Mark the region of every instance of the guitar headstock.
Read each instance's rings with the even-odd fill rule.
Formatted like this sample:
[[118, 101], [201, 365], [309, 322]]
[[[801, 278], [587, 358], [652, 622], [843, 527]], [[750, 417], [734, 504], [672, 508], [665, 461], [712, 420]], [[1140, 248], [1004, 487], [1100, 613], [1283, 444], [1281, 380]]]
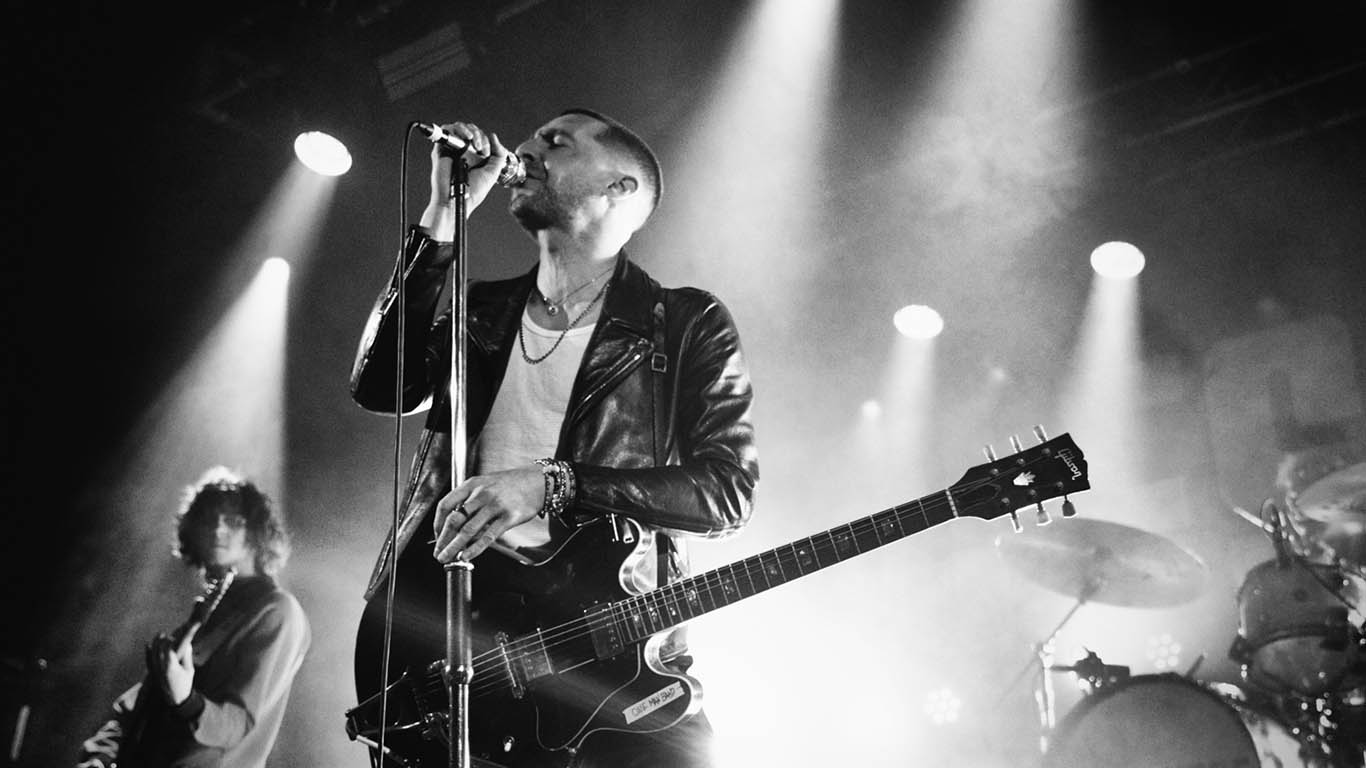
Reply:
[[211, 570], [206, 573], [204, 590], [196, 599], [191, 612], [191, 618], [186, 624], [203, 623], [216, 608], [236, 578], [236, 568], [219, 569]]
[[1075, 510], [1066, 495], [1090, 488], [1084, 455], [1067, 433], [1048, 440], [1041, 427], [1035, 427], [1034, 431], [1041, 444], [1028, 448], [1022, 447], [1017, 437], [1010, 437], [1014, 454], [997, 459], [989, 445], [985, 450], [990, 462], [971, 468], [951, 489], [959, 517], [974, 516], [988, 521], [1008, 514], [1017, 533], [1022, 529], [1015, 511], [1032, 506], [1036, 508], [1038, 525], [1048, 524], [1050, 518], [1042, 506], [1043, 502], [1060, 497], [1064, 498], [1063, 517], [1075, 516]]

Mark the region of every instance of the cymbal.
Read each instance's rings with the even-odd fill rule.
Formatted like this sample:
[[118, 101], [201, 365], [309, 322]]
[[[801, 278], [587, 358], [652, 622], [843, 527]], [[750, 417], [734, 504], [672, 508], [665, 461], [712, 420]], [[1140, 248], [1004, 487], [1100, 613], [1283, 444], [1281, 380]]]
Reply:
[[1292, 503], [1295, 511], [1308, 518], [1326, 523], [1366, 522], [1366, 462], [1341, 468], [1321, 478], [1294, 495]]
[[996, 539], [998, 553], [1007, 564], [1030, 580], [1055, 592], [1085, 601], [1125, 607], [1165, 607], [1179, 605], [1195, 598], [1204, 590], [1207, 568], [1199, 558], [1165, 537], [1121, 524], [1097, 520], [1073, 519], [1034, 530], [1028, 535], [1008, 535]]

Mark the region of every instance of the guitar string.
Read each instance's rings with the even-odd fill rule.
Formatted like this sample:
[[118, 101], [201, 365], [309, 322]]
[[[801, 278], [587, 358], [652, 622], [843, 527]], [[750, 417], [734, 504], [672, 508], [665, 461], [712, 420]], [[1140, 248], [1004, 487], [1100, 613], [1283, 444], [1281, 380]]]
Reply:
[[[567, 621], [542, 634], [525, 636], [480, 654], [472, 660], [475, 668], [473, 696], [514, 685], [503, 659], [533, 654], [549, 656], [552, 651], [618, 622], [629, 632], [637, 629], [629, 617], [650, 614], [641, 610], [649, 604], [674, 604], [674, 615], [682, 615], [688, 589], [713, 595], [713, 610], [730, 604], [733, 600], [720, 604], [714, 598], [714, 588], [728, 584], [737, 588], [737, 565], [754, 590], [737, 598], [742, 599], [773, 587], [763, 557], [769, 554], [781, 577], [779, 585], [806, 574], [802, 567], [799, 543], [809, 542], [818, 570], [826, 565], [821, 563], [820, 554], [834, 555], [833, 564], [844, 560], [835, 537], [840, 528], [847, 528], [857, 551], [852, 556], [868, 551], [857, 548], [857, 538], [862, 534], [879, 532], [878, 518], [895, 517], [901, 535], [886, 542], [878, 535], [878, 544], [870, 549], [907, 537], [954, 518], [950, 517], [931, 523], [928, 511], [954, 510], [951, 493], [963, 494], [1000, 481], [1001, 475], [992, 478], [950, 487], [925, 497], [885, 509], [868, 516], [743, 560], [641, 595], [633, 595], [610, 604], [608, 609]], [[925, 525], [908, 533], [904, 529], [905, 516], [919, 514]], [[709, 611], [704, 608], [698, 613], [683, 619], [665, 618], [669, 622], [659, 630], [645, 632], [646, 636], [660, 632]], [[1017, 475], [1032, 464], [1054, 457], [1047, 456], [1020, 464]], [[789, 578], [783, 564], [794, 565], [798, 575]], [[755, 573], [764, 578], [764, 588], [756, 588]], [[444, 694], [444, 685], [437, 675], [436, 682]], [[933, 498], [927, 505], [925, 498], [943, 497], [942, 501]], [[498, 671], [491, 678], [488, 673], [494, 669]]]
[[[644, 611], [632, 611], [653, 603], [666, 605], [665, 612], [655, 612], [657, 617], [668, 613], [667, 604], [672, 600], [676, 617], [686, 602], [686, 587], [711, 593], [716, 586], [728, 584], [738, 587], [736, 565], [755, 588], [755, 572], [764, 578], [765, 587], [739, 596], [741, 600], [773, 586], [762, 556], [771, 555], [781, 577], [780, 585], [791, 580], [783, 568], [784, 563], [795, 566], [798, 578], [808, 572], [803, 570], [799, 542], [794, 542], [735, 563], [642, 595], [634, 595], [611, 604], [608, 610], [570, 620], [537, 637], [532, 635], [516, 639], [506, 645], [507, 657], [514, 657], [533, 654], [546, 655], [568, 643], [579, 640], [618, 621], [629, 631], [636, 629], [628, 617], [650, 614]], [[896, 541], [939, 524], [930, 522], [928, 511], [952, 510], [954, 506], [949, 496], [956, 488], [959, 495], [1001, 480], [997, 477], [954, 487], [929, 495], [945, 497], [943, 501], [933, 500], [926, 504], [926, 497], [892, 507], [845, 525], [830, 529], [803, 540], [811, 545], [818, 570], [824, 566], [819, 555], [834, 555], [831, 564], [844, 560], [834, 535], [844, 526], [855, 539], [861, 534], [878, 533], [878, 518], [895, 517], [902, 534], [890, 541]], [[503, 662], [501, 646], [479, 656], [491, 666], [497, 666], [500, 674], [491, 679], [485, 676], [485, 683], [472, 693], [484, 694], [490, 690], [513, 685]], [[926, 526], [907, 533], [902, 524], [907, 515], [919, 514]], [[646, 636], [662, 631], [709, 611], [704, 608], [701, 612], [683, 619], [667, 618], [668, 623], [659, 630], [644, 632]], [[713, 598], [713, 610], [730, 604], [733, 600], [720, 604]], [[1041, 460], [1053, 458], [1049, 456], [1022, 464], [1021, 469]], [[889, 542], [879, 539], [878, 547]], [[480, 663], [476, 661], [476, 681]], [[945, 522], [954, 518], [948, 517], [938, 522]], [[731, 572], [729, 576], [722, 572], [727, 569]]]
[[[632, 596], [614, 604], [613, 608], [569, 621], [553, 629], [538, 641], [533, 635], [507, 644], [508, 655], [514, 657], [536, 652], [537, 644], [546, 655], [566, 643], [580, 639], [618, 620], [629, 629], [635, 629], [627, 617], [634, 612], [624, 604], [633, 604], [631, 608], [643, 608], [647, 602], [674, 603], [674, 616], [685, 615], [680, 609], [687, 603], [687, 591], [710, 591], [716, 586], [728, 583], [743, 590], [736, 577], [743, 573], [753, 591], [740, 598], [751, 596], [773, 586], [763, 556], [772, 555], [770, 562], [777, 565], [782, 584], [789, 580], [784, 565], [793, 566], [800, 576], [806, 573], [801, 564], [798, 543], [793, 543], [746, 559], [729, 567], [730, 575], [723, 573], [725, 566], [663, 588], [651, 599], [644, 595]], [[910, 533], [905, 532], [900, 520], [907, 514], [920, 514], [929, 528], [928, 511], [953, 507], [943, 502], [931, 502], [930, 507], [920, 500], [888, 509], [845, 525], [854, 538], [872, 531], [875, 535], [882, 526], [875, 518], [895, 515], [902, 530], [899, 536], [878, 544], [889, 543], [926, 529], [918, 528]], [[839, 534], [838, 527], [807, 539], [819, 565], [821, 555], [834, 556], [834, 563], [843, 560], [836, 541], [830, 534]], [[481, 656], [499, 667], [499, 674], [488, 679], [472, 693], [482, 694], [511, 684], [497, 648]], [[676, 620], [671, 617], [661, 631], [700, 614]], [[756, 587], [755, 573], [763, 577], [764, 588]], [[713, 599], [713, 610], [730, 603], [719, 604]], [[823, 534], [828, 541], [818, 540]], [[476, 660], [476, 681], [479, 664]]]

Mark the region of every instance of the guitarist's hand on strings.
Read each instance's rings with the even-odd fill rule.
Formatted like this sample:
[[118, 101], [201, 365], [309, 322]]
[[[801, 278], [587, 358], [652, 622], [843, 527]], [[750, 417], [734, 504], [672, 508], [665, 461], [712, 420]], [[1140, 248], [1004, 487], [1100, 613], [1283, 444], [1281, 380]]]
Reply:
[[450, 492], [438, 503], [434, 523], [435, 540], [434, 555], [444, 565], [459, 559], [471, 560], [491, 545], [507, 530], [536, 518], [545, 504], [545, 487], [541, 467], [533, 466], [501, 471], [470, 478]]
[[147, 647], [148, 665], [168, 702], [173, 705], [179, 705], [189, 697], [192, 691], [195, 674], [192, 641], [200, 627], [197, 623], [190, 626], [178, 644], [166, 633], [158, 634]]

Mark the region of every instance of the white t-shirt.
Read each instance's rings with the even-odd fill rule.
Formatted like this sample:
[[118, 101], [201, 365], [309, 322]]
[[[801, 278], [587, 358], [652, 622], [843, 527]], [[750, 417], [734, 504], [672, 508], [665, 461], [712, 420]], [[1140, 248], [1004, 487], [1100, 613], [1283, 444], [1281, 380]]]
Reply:
[[[542, 328], [524, 311], [521, 322], [527, 355], [537, 360], [555, 347], [548, 357], [533, 366], [524, 359], [519, 344], [512, 350], [504, 377], [478, 441], [475, 472], [481, 474], [528, 465], [538, 458], [554, 458], [573, 385], [593, 329], [592, 323], [569, 330], [556, 348], [561, 332]], [[505, 533], [499, 541], [514, 547], [537, 546], [550, 540], [546, 519], [538, 517]]]

